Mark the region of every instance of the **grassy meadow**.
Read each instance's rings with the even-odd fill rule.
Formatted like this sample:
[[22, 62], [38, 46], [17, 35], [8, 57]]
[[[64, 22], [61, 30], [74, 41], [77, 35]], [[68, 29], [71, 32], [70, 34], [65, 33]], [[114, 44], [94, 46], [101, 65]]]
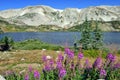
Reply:
[[[18, 42], [14, 42], [10, 45], [12, 46], [10, 50], [8, 51], [6, 51], [0, 52], [0, 74], [4, 76], [6, 79], [7, 80], [51, 80], [93, 80], [99, 79], [114, 80], [114, 78], [117, 80], [118, 80], [120, 71], [120, 62], [119, 64], [120, 56], [119, 51], [117, 50], [113, 47], [109, 48], [105, 48], [97, 50], [93, 49], [86, 50], [82, 49], [79, 47], [77, 50], [73, 47], [63, 46], [59, 46], [42, 42], [43, 41], [35, 40], [25, 40], [27, 41]], [[104, 73], [104, 69], [106, 72]], [[103, 75], [102, 72], [103, 71], [104, 74]], [[107, 65], [104, 64], [108, 63], [107, 64]], [[95, 76], [92, 75], [96, 74], [95, 75]], [[117, 65], [117, 69], [116, 67]], [[87, 73], [86, 71], [87, 69]], [[36, 73], [36, 77], [35, 75]]]

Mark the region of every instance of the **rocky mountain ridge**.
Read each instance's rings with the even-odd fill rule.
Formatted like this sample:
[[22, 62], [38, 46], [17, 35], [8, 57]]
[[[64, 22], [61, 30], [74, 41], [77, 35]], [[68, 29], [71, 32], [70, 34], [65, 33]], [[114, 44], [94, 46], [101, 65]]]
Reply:
[[120, 6], [102, 6], [90, 7], [82, 9], [72, 8], [67, 8], [63, 10], [55, 9], [48, 6], [45, 6], [41, 5], [39, 6], [31, 6], [19, 9], [15, 9], [7, 10], [0, 11], [0, 17], [1, 17], [0, 19], [2, 19], [12, 24], [21, 25], [37, 26], [42, 25], [56, 25], [63, 28], [65, 27], [69, 27], [68, 28], [75, 25], [82, 24], [87, 16], [88, 20], [89, 20], [93, 19], [91, 20], [107, 21], [120, 20]]

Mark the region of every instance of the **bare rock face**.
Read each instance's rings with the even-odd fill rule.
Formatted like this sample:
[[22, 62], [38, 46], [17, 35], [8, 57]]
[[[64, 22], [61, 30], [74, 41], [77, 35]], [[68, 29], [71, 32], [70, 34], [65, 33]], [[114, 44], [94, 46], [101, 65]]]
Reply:
[[32, 26], [47, 25], [55, 25], [63, 28], [65, 27], [69, 28], [69, 27], [83, 23], [85, 19], [86, 16], [88, 19], [89, 20], [94, 19], [92, 20], [107, 21], [120, 20], [120, 6], [100, 6], [92, 7], [81, 9], [73, 8], [69, 8], [62, 10], [52, 8], [48, 6], [44, 6], [42, 5], [40, 6], [32, 6], [19, 9], [15, 9], [0, 11], [0, 17], [1, 17], [0, 19], [4, 18], [3, 19], [6, 21], [13, 24], [20, 25], [28, 25]]

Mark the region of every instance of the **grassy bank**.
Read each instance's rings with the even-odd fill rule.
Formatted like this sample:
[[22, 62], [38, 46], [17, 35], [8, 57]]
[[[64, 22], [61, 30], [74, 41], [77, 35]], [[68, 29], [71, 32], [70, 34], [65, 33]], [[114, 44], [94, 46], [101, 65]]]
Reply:
[[[62, 46], [56, 45], [43, 42], [39, 40], [35, 39], [33, 40], [32, 38], [31, 40], [27, 40], [20, 42], [14, 42], [13, 47], [13, 49], [10, 49], [14, 51], [15, 50], [43, 50], [44, 49], [54, 51], [60, 51], [58, 50], [64, 51], [64, 48], [66, 47]], [[120, 55], [120, 50], [117, 50], [113, 48], [114, 49], [110, 49], [106, 47], [102, 47], [102, 49], [98, 50], [93, 49], [85, 50], [83, 49], [82, 51], [86, 57], [96, 58], [96, 57], [100, 56], [104, 58], [105, 58], [107, 54], [111, 52], [117, 55]], [[75, 52], [75, 54], [76, 56], [79, 52], [79, 47], [76, 51], [76, 49], [73, 48], [75, 47], [68, 47]]]
[[[46, 43], [36, 39], [32, 39], [18, 42], [14, 42], [13, 40], [9, 38], [7, 39], [7, 36], [6, 38], [8, 41], [9, 45], [11, 46], [10, 51], [21, 50], [43, 50], [43, 49], [55, 51], [60, 51], [58, 50], [64, 51], [65, 46], [63, 46], [52, 44]], [[83, 48], [82, 51], [86, 57], [93, 57], [94, 58], [100, 56], [105, 58], [106, 55], [110, 52], [111, 52], [111, 49], [107, 47], [102, 46], [101, 49], [98, 50], [92, 49], [85, 50]], [[76, 50], [74, 47], [67, 46], [70, 48], [70, 49], [74, 51], [75, 55], [77, 55], [80, 50], [78, 49], [80, 49], [78, 45]], [[112, 48], [113, 49], [112, 52], [119, 55], [120, 54], [120, 50], [118, 50], [114, 49], [114, 45]], [[3, 38], [2, 40], [1, 38], [0, 44], [4, 44], [5, 42], [5, 38]]]
[[18, 50], [35, 50], [39, 49], [42, 50], [40, 49], [54, 50], [60, 50], [58, 49], [64, 50], [62, 46], [51, 44], [46, 43], [36, 39], [32, 40], [31, 38], [31, 40], [27, 40], [20, 42], [14, 42], [13, 47], [13, 49]]

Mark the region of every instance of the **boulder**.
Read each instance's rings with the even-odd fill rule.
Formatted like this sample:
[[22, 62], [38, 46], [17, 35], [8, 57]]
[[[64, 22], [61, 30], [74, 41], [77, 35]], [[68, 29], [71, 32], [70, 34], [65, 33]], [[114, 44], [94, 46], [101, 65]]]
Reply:
[[0, 44], [0, 51], [5, 51], [9, 50], [10, 46], [5, 44]]
[[2, 76], [0, 75], [0, 80], [7, 80]]

